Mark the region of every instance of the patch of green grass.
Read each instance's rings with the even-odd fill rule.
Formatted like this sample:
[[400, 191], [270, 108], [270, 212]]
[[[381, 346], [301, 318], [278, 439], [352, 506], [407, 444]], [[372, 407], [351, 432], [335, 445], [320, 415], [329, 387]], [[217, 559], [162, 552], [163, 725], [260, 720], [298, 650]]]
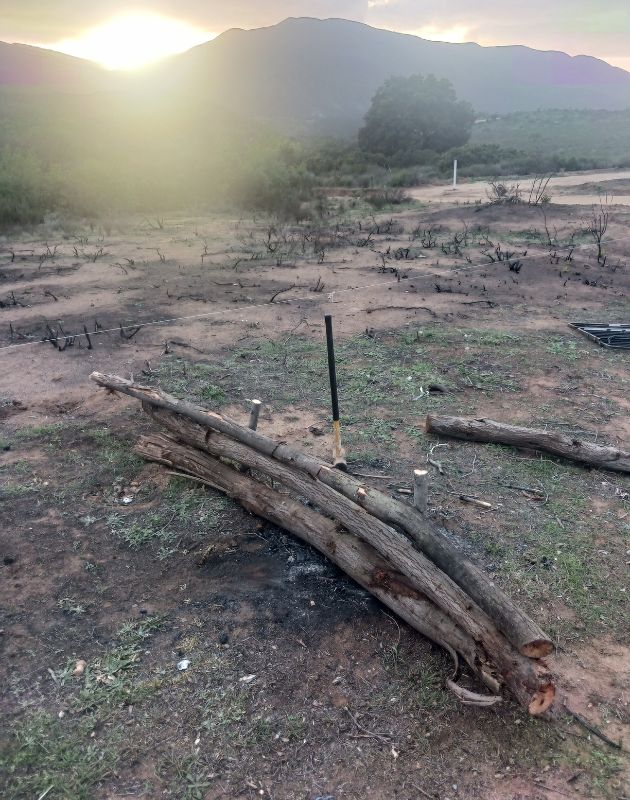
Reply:
[[151, 636], [164, 627], [164, 618], [157, 616], [126, 623], [120, 629], [116, 638], [118, 642], [115, 646], [107, 650], [103, 656], [89, 663], [86, 669], [83, 683], [72, 700], [73, 708], [83, 713], [125, 705], [135, 704], [154, 693], [159, 687], [159, 681], [149, 680], [139, 680], [135, 673], [145, 641]]
[[158, 542], [162, 544], [169, 544], [178, 538], [177, 534], [170, 526], [173, 520], [167, 521], [159, 510], [143, 514], [135, 518], [131, 515], [124, 515], [117, 513], [110, 514], [107, 520], [110, 531], [132, 549], [137, 549], [151, 542]]
[[465, 343], [474, 345], [478, 347], [504, 347], [509, 345], [513, 347], [522, 342], [521, 337], [506, 332], [487, 329], [471, 329], [463, 333], [463, 339]]
[[142, 459], [134, 454], [131, 442], [119, 438], [107, 427], [96, 428], [87, 429], [83, 432], [92, 440], [94, 446], [91, 451], [102, 467], [108, 468], [117, 474], [131, 474], [139, 470], [143, 463]]
[[617, 776], [622, 773], [622, 765], [618, 756], [609, 750], [605, 750], [597, 745], [573, 751], [567, 759], [573, 768], [583, 770], [588, 777], [589, 784], [592, 790], [596, 790], [603, 797], [613, 800], [621, 796], [619, 793], [622, 788], [621, 782]]
[[386, 447], [393, 445], [394, 441], [393, 437], [393, 433], [396, 427], [390, 420], [376, 418], [369, 421], [363, 421], [356, 425], [351, 425], [347, 426], [346, 430], [348, 434], [347, 438], [350, 443], [365, 443], [369, 444], [376, 443]]
[[545, 348], [546, 352], [572, 362], [576, 361], [591, 354], [580, 346], [577, 341], [558, 336], [546, 343]]
[[81, 617], [87, 613], [87, 607], [75, 599], [68, 597], [63, 597], [57, 603], [57, 607], [64, 612], [72, 616]]
[[11, 475], [30, 476], [33, 472], [33, 464], [25, 459], [19, 459], [10, 464], [0, 465], [0, 472], [5, 472], [13, 474]]
[[65, 427], [63, 423], [50, 423], [21, 429], [15, 432], [14, 437], [16, 441], [27, 442], [41, 441], [50, 445], [57, 445], [61, 443], [61, 434]]
[[[131, 549], [138, 549], [153, 543], [158, 546], [158, 559], [163, 560], [180, 551], [180, 540], [201, 540], [207, 537], [219, 522], [221, 513], [233, 506], [231, 501], [218, 493], [211, 492], [206, 488], [183, 478], [176, 477], [171, 480], [167, 489], [154, 496], [159, 505], [151, 510], [136, 512], [130, 508], [124, 512], [118, 511], [110, 514], [107, 518], [107, 523], [111, 532]], [[151, 496], [147, 495], [146, 499], [151, 500]]]
[[211, 402], [216, 404], [220, 404], [224, 402], [226, 398], [225, 392], [219, 387], [212, 384], [208, 384], [201, 389], [199, 393], [200, 399], [206, 402]]
[[91, 737], [97, 722], [92, 715], [70, 720], [60, 720], [54, 715], [40, 710], [30, 713], [13, 727], [9, 743], [0, 758], [0, 766], [7, 779], [4, 797], [8, 800], [35, 800], [41, 796], [62, 800], [90, 800], [94, 795], [94, 788], [115, 770], [118, 759], [118, 744], [112, 740], [104, 747], [102, 741], [97, 742]]
[[233, 503], [230, 499], [220, 494], [209, 492], [206, 488], [187, 479], [174, 476], [170, 480], [166, 490], [162, 496], [162, 504], [171, 510], [177, 520], [182, 523], [199, 523], [209, 528], [217, 522], [219, 513], [230, 507]]
[[417, 701], [422, 708], [426, 709], [447, 708], [452, 706], [452, 698], [447, 692], [444, 686], [444, 673], [443, 669], [433, 668], [429, 665], [428, 667], [419, 671], [418, 677], [415, 683]]
[[249, 706], [249, 696], [247, 690], [241, 687], [219, 687], [208, 690], [202, 697], [203, 706], [202, 711], [202, 727], [207, 731], [215, 735], [219, 735], [221, 729], [231, 726], [244, 720], [247, 714]]
[[9, 800], [32, 800], [46, 793], [46, 797], [68, 800], [88, 800], [95, 796], [95, 788], [116, 769], [122, 744], [121, 723], [112, 724], [130, 703], [136, 704], [156, 691], [158, 687], [155, 681], [144, 681], [137, 678], [136, 671], [146, 639], [164, 626], [164, 620], [159, 617], [148, 617], [142, 620], [127, 623], [119, 629], [116, 645], [88, 664], [83, 679], [72, 678], [72, 663], [55, 673], [55, 683], [68, 692], [66, 703], [75, 712], [60, 718], [42, 710], [27, 712], [11, 729], [0, 756], [0, 769], [8, 778], [4, 796]]
[[13, 500], [23, 498], [41, 490], [40, 489], [42, 485], [34, 481], [30, 482], [21, 484], [19, 483], [6, 482], [0, 485], [0, 500]]

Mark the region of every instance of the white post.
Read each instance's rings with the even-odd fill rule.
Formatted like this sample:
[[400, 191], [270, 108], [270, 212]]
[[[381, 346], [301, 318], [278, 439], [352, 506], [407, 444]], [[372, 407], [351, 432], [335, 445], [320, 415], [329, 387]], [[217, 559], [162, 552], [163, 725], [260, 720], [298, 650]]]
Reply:
[[457, 159], [455, 159], [453, 165], [453, 189], [457, 189], [457, 177], [458, 163]]

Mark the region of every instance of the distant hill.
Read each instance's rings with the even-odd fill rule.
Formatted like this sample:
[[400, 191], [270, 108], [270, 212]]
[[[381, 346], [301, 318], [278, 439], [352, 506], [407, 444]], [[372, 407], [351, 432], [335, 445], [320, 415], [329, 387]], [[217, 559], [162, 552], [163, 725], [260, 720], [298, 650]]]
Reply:
[[604, 111], [547, 110], [530, 112], [519, 112], [498, 116], [491, 116], [473, 126], [471, 145], [497, 145], [505, 149], [514, 149], [537, 157], [542, 153], [548, 155], [561, 154], [564, 160], [574, 158], [578, 162], [575, 167], [566, 166], [570, 169], [577, 169], [630, 166], [630, 111]]
[[470, 101], [479, 113], [504, 113], [549, 108], [630, 109], [630, 73], [588, 56], [571, 57], [562, 52], [544, 52], [525, 47], [483, 47], [473, 43], [455, 44], [430, 41], [413, 36], [376, 29], [363, 24], [339, 19], [320, 20], [298, 17], [267, 28], [249, 30], [232, 29], [211, 41], [168, 61], [153, 73], [160, 86], [195, 94], [201, 102], [210, 97], [235, 111], [269, 121], [283, 131], [317, 133], [355, 133], [377, 87], [390, 76], [429, 73], [452, 80], [460, 97]]
[[471, 102], [480, 115], [549, 108], [618, 110], [630, 108], [630, 73], [588, 56], [571, 57], [561, 52], [544, 52], [520, 46], [498, 47], [436, 42], [339, 19], [292, 18], [272, 27], [249, 30], [232, 29], [209, 42], [136, 75], [113, 75], [91, 63], [46, 50], [20, 45], [0, 44], [0, 87], [26, 86], [77, 93], [126, 87], [123, 93], [134, 102], [159, 102], [174, 112], [184, 102], [197, 109], [222, 107], [238, 116], [270, 124], [280, 132], [292, 134], [355, 134], [377, 88], [389, 76], [423, 73], [451, 79], [460, 97]]
[[111, 87], [115, 80], [111, 74], [92, 63], [50, 50], [19, 44], [9, 44], [0, 42], [0, 87], [47, 89], [64, 92], [83, 93], [97, 91]]

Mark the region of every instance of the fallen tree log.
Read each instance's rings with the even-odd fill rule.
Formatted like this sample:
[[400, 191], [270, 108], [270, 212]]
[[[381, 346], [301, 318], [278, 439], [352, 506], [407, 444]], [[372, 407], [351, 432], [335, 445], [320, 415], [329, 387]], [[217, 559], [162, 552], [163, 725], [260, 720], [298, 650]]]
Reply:
[[169, 435], [155, 434], [141, 437], [135, 448], [136, 453], [147, 459], [190, 475], [236, 499], [249, 511], [298, 536], [326, 556], [357, 582], [377, 597], [418, 631], [450, 652], [462, 655], [478, 677], [494, 692], [500, 691], [500, 684], [492, 675], [482, 669], [483, 662], [471, 637], [467, 637], [450, 618], [413, 588], [404, 576], [397, 572], [368, 545], [347, 532], [342, 526], [292, 498], [254, 479], [250, 474], [233, 468], [206, 453], [190, 448]]
[[496, 628], [491, 620], [471, 599], [467, 594], [400, 533], [368, 513], [365, 509], [306, 473], [278, 462], [250, 447], [212, 430], [206, 430], [180, 415], [146, 406], [154, 419], [196, 450], [201, 450], [261, 472], [318, 506], [323, 513], [341, 523], [345, 529], [369, 545], [398, 572], [402, 574], [415, 591], [442, 610], [467, 635], [478, 644], [477, 657], [481, 657], [482, 669], [507, 685], [517, 700], [534, 714], [547, 710], [556, 692], [546, 667], [520, 654]]
[[461, 587], [491, 618], [500, 630], [522, 655], [535, 658], [550, 654], [554, 649], [551, 639], [499, 588], [485, 572], [470, 561], [451, 541], [443, 530], [411, 507], [363, 485], [356, 478], [333, 469], [319, 460], [243, 426], [228, 418], [179, 399], [157, 389], [142, 386], [114, 375], [106, 375], [94, 372], [91, 377], [98, 384], [109, 390], [130, 395], [155, 408], [176, 412], [202, 427], [220, 432], [288, 466], [296, 467], [347, 497], [383, 522], [401, 527], [411, 536], [419, 548], [445, 573]]
[[[532, 687], [515, 686], [524, 676], [516, 663], [513, 670], [499, 676], [488, 670], [485, 648], [459, 628], [448, 616], [413, 585], [408, 576], [399, 572], [370, 545], [354, 536], [334, 521], [256, 480], [250, 475], [228, 466], [208, 454], [179, 442], [173, 436], [155, 435], [142, 438], [135, 450], [143, 457], [197, 477], [241, 502], [246, 508], [300, 537], [319, 550], [416, 629], [451, 652], [461, 654], [477, 676], [494, 691], [505, 687], [535, 715], [543, 712], [552, 704], [554, 689], [550, 676], [542, 664], [529, 659], [522, 659], [531, 673], [529, 677], [537, 686], [532, 697]], [[460, 689], [453, 689], [459, 697], [467, 695]], [[488, 705], [488, 698], [479, 698], [479, 704]], [[466, 702], [474, 702], [476, 697], [472, 694]], [[213, 439], [221, 435], [211, 434]]]
[[611, 447], [598, 445], [551, 431], [508, 425], [488, 419], [428, 415], [426, 423], [427, 433], [478, 442], [510, 445], [521, 448], [539, 450], [593, 467], [628, 473], [630, 472], [630, 452]]

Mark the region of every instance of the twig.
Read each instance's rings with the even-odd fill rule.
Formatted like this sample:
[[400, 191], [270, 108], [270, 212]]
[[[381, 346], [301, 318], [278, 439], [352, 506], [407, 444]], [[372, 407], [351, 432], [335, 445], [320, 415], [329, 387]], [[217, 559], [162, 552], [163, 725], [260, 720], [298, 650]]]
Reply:
[[388, 734], [381, 734], [370, 731], [362, 726], [357, 720], [347, 707], [345, 709], [348, 714], [357, 727], [364, 733], [367, 737], [374, 738], [388, 745], [393, 737]]
[[489, 510], [493, 508], [491, 503], [481, 500], [475, 497], [460, 494], [459, 499], [466, 503], [471, 504], [484, 509]]
[[522, 491], [540, 495], [544, 497], [546, 494], [545, 492], [534, 488], [516, 485], [499, 483], [499, 485], [510, 489]]
[[366, 473], [354, 472], [349, 473], [356, 477], [387, 480], [392, 479], [393, 476], [389, 475], [370, 474]]
[[570, 709], [565, 706], [565, 709], [570, 716], [579, 724], [608, 745], [618, 750], [622, 750], [622, 745], [620, 742], [616, 742], [607, 737], [599, 728], [576, 712]]
[[429, 457], [427, 457], [427, 463], [437, 469], [440, 474], [444, 474], [444, 470], [441, 463], [432, 459]]
[[424, 790], [416, 784], [410, 781], [410, 785], [422, 795], [430, 800], [435, 800], [435, 795], [431, 795]]
[[273, 303], [276, 297], [282, 293], [288, 292], [289, 291], [295, 288], [296, 284], [292, 284], [291, 286], [278, 290], [271, 298], [269, 302]]

